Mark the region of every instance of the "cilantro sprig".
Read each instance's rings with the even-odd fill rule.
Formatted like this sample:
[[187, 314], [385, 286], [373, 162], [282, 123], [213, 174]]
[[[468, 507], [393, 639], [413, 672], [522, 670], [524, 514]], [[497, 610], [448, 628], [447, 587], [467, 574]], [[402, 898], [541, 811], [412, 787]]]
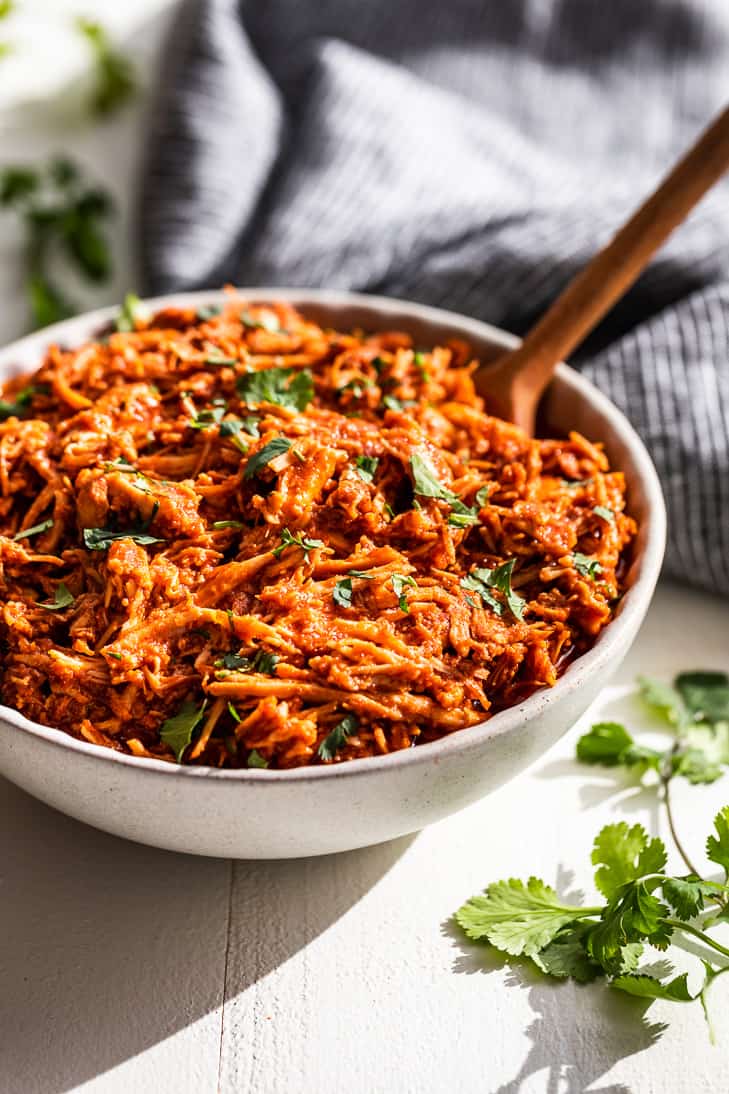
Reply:
[[109, 192], [85, 181], [78, 166], [68, 158], [56, 158], [43, 167], [10, 165], [0, 170], [0, 206], [15, 210], [21, 219], [25, 236], [26, 289], [35, 326], [41, 327], [65, 318], [79, 310], [58, 287], [52, 270], [60, 256], [89, 282], [100, 284], [109, 280], [112, 270], [111, 254], [103, 225], [114, 210]]
[[[564, 902], [555, 890], [536, 877], [495, 882], [460, 908], [455, 918], [470, 939], [485, 941], [506, 955], [526, 957], [548, 976], [585, 982], [603, 976], [611, 987], [649, 1001], [657, 999], [681, 1002], [700, 1000], [707, 1016], [706, 991], [715, 978], [729, 970], [729, 950], [709, 932], [714, 922], [729, 920], [729, 805], [719, 811], [705, 845], [708, 859], [723, 870], [720, 882], [701, 875], [680, 840], [669, 794], [671, 780], [680, 775], [694, 783], [714, 781], [729, 765], [729, 674], [699, 671], [679, 674], [672, 684], [650, 679], [640, 679], [641, 698], [656, 715], [671, 740], [664, 751], [641, 744], [618, 722], [603, 722], [592, 726], [577, 742], [577, 758], [582, 762], [657, 774], [653, 781], [662, 797], [673, 842], [687, 869], [683, 875], [666, 872], [667, 854], [663, 840], [651, 838], [641, 825], [620, 822], [604, 826], [593, 843], [594, 883], [602, 898], [598, 903], [582, 905]], [[646, 945], [664, 951], [678, 934], [699, 939], [711, 957], [702, 959], [703, 981], [692, 995], [685, 974], [656, 976], [654, 967], [640, 965]]]
[[[708, 882], [696, 875], [674, 876], [666, 873], [667, 849], [659, 838], [650, 838], [641, 825], [620, 822], [603, 827], [594, 841], [592, 853], [595, 885], [604, 899], [596, 904], [580, 905], [564, 902], [553, 888], [535, 876], [523, 881], [515, 878], [490, 884], [483, 893], [468, 900], [456, 913], [456, 921], [471, 940], [487, 942], [505, 955], [530, 959], [543, 973], [558, 979], [571, 978], [584, 983], [603, 976], [612, 987], [649, 1000], [660, 999], [688, 1002], [702, 997], [712, 979], [727, 967], [729, 950], [694, 922], [709, 902], [723, 910], [729, 900], [729, 883]], [[662, 980], [639, 964], [646, 945], [664, 951], [677, 931], [698, 938], [713, 954], [713, 962], [704, 962], [705, 978], [696, 995], [690, 993], [686, 973]], [[729, 806], [714, 819], [715, 831], [706, 843], [710, 859], [729, 870]]]

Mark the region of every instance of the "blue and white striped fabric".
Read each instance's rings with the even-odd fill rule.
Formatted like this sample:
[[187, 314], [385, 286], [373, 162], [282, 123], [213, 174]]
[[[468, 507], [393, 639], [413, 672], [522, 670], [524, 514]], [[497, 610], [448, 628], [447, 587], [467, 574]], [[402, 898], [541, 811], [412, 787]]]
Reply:
[[[141, 248], [148, 289], [157, 291], [218, 285], [224, 281], [344, 288], [388, 294], [444, 306], [523, 333], [729, 97], [729, 2], [720, 0], [413, 0], [193, 0], [185, 5], [169, 42], [162, 83], [152, 119], [140, 214]], [[574, 360], [626, 413], [646, 440], [661, 475], [669, 509], [668, 574], [729, 594], [729, 186], [725, 182], [710, 194]]]

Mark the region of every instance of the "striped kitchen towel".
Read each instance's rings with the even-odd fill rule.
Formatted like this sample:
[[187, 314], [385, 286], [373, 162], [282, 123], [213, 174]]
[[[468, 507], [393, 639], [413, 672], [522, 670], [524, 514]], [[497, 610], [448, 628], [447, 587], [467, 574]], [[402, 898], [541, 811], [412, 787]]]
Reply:
[[[392, 295], [444, 306], [523, 333], [729, 97], [729, 2], [718, 0], [412, 0], [187, 0], [175, 22], [151, 123], [139, 218], [141, 251], [148, 290], [159, 291], [232, 283], [344, 288]], [[662, 479], [669, 510], [668, 574], [729, 594], [729, 184], [723, 183], [709, 195], [573, 361], [625, 411], [647, 443]]]

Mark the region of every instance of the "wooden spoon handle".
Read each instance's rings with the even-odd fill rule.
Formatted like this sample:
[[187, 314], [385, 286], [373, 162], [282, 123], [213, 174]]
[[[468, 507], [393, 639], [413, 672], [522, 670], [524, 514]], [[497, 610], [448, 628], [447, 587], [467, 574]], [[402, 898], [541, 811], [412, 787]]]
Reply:
[[729, 107], [727, 107], [672, 170], [659, 187], [612, 239], [565, 289], [528, 334], [519, 348], [508, 356], [509, 372], [514, 377], [518, 371], [521, 382], [541, 391], [546, 384], [556, 363], [567, 357], [633, 283], [645, 267], [652, 255], [707, 191], [729, 169]]

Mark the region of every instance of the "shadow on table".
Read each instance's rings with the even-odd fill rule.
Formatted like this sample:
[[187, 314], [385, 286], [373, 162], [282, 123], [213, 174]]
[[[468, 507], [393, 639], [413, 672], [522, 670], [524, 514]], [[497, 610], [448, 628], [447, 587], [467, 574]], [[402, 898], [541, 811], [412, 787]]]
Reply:
[[657, 1041], [668, 1027], [663, 1023], [649, 1023], [644, 1016], [649, 1003], [630, 997], [601, 985], [579, 985], [572, 981], [560, 982], [548, 979], [526, 960], [505, 957], [486, 945], [469, 942], [454, 922], [448, 919], [443, 925], [443, 931], [461, 951], [452, 964], [455, 972], [465, 974], [503, 974], [506, 989], [519, 989], [528, 992], [528, 1002], [536, 1017], [525, 1032], [532, 1044], [517, 1073], [497, 1088], [489, 1088], [493, 1094], [520, 1094], [529, 1078], [544, 1071], [539, 1088], [566, 1094], [581, 1094], [588, 1089], [594, 1094], [634, 1094], [629, 1088], [617, 1082], [600, 1088], [593, 1085], [622, 1059], [642, 1051]]
[[[0, 1066], [0, 1088], [31, 1094], [60, 1094], [158, 1044], [221, 1006], [224, 992], [230, 907], [234, 901], [256, 922], [256, 945], [247, 944], [250, 960], [235, 962], [235, 982], [227, 987], [238, 992], [279, 966], [344, 914], [394, 865], [413, 837], [319, 860], [237, 863], [179, 855], [137, 845], [89, 828], [46, 807], [0, 778]], [[215, 1034], [210, 1066], [214, 1075], [218, 1060], [218, 1040]], [[204, 1050], [206, 1040], [200, 1037], [195, 1051]]]

